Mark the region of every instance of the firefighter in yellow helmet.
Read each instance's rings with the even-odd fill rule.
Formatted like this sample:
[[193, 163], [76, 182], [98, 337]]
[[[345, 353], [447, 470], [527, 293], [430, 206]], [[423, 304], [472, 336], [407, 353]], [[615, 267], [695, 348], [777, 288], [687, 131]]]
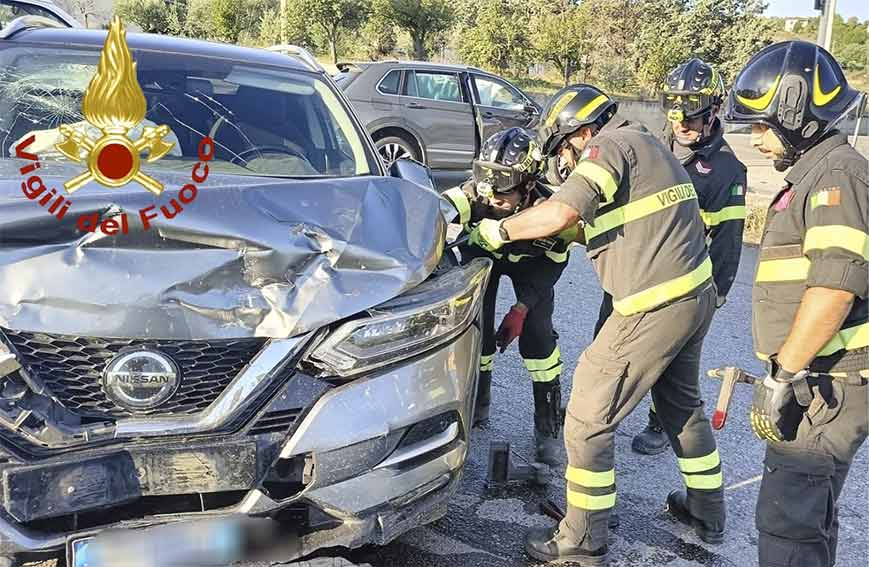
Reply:
[[722, 542], [725, 518], [720, 460], [710, 425], [700, 400], [699, 373], [700, 350], [715, 308], [716, 299], [696, 192], [685, 169], [662, 142], [642, 126], [613, 118], [618, 104], [596, 87], [574, 84], [553, 96], [538, 132], [544, 158], [567, 148], [579, 159], [571, 174], [550, 200], [506, 219], [481, 221], [471, 239], [486, 249], [497, 250], [508, 243], [555, 235], [576, 224], [584, 225], [580, 238], [606, 292], [612, 296], [614, 311], [583, 354], [574, 374], [572, 392], [565, 418], [565, 440], [568, 456], [566, 517], [557, 528], [531, 531], [526, 541], [526, 551], [536, 559], [546, 561], [576, 561], [584, 565], [603, 565], [607, 556], [608, 518], [616, 500], [613, 440], [617, 426], [651, 390], [678, 461], [688, 490], [670, 493], [667, 506], [679, 520], [693, 526], [697, 534], [709, 543]]
[[767, 213], [753, 292], [753, 334], [757, 355], [768, 362], [768, 375], [756, 384], [750, 419], [756, 435], [767, 442], [764, 472], [756, 508], [760, 567], [830, 567], [835, 564], [838, 529], [837, 502], [854, 456], [866, 438], [869, 427], [869, 329], [867, 301], [869, 283], [869, 165], [836, 127], [842, 119], [861, 106], [864, 96], [849, 86], [838, 63], [828, 52], [812, 43], [792, 41], [772, 45], [755, 55], [737, 77], [728, 99], [725, 120], [752, 125], [752, 144], [786, 173], [786, 187], [776, 196]]
[[[737, 274], [741, 253], [745, 214], [746, 167], [737, 157], [724, 139], [723, 126], [718, 117], [725, 95], [723, 78], [715, 68], [700, 59], [693, 58], [674, 68], [666, 77], [661, 94], [661, 108], [668, 120], [661, 138], [687, 170], [697, 192], [701, 215], [706, 226], [707, 240], [717, 294], [717, 307], [723, 306]], [[634, 437], [631, 448], [638, 453], [652, 455], [666, 451], [669, 442], [652, 403], [646, 428]], [[611, 312], [611, 297], [605, 296], [601, 312], [602, 320]]]

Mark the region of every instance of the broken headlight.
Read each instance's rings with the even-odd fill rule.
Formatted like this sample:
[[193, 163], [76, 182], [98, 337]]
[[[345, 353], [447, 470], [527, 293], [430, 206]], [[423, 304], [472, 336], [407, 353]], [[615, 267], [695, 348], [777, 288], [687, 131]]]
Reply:
[[490, 260], [480, 258], [472, 261], [466, 266], [458, 267], [443, 275], [429, 280], [399, 297], [370, 310], [367, 317], [348, 322], [338, 327], [319, 344], [308, 357], [308, 361], [325, 374], [342, 377], [348, 377], [414, 356], [449, 341], [467, 328], [473, 321], [480, 309], [491, 266]]

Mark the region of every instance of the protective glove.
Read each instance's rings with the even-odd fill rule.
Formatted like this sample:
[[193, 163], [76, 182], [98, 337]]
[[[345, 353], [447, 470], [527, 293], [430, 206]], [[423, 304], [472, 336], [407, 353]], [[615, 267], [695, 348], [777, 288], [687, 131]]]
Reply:
[[772, 358], [769, 372], [762, 381], [755, 382], [754, 396], [750, 412], [750, 423], [755, 433], [761, 440], [778, 442], [794, 440], [806, 409], [812, 401], [812, 393], [806, 380], [807, 372], [803, 371], [794, 374], [781, 369]]
[[499, 348], [502, 354], [506, 349], [515, 339], [521, 335], [526, 317], [529, 309], [522, 303], [518, 303], [511, 307], [511, 308], [502, 321], [496, 334], [496, 344]]
[[510, 241], [501, 225], [501, 222], [494, 219], [483, 219], [472, 231], [469, 238], [470, 243], [490, 252], [497, 250]]

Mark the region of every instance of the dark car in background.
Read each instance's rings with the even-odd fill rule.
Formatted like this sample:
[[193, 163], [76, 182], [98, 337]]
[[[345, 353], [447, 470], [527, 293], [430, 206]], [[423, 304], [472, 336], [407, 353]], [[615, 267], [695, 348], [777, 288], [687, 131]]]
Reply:
[[339, 63], [339, 72], [334, 78], [350, 100], [387, 164], [406, 155], [439, 170], [468, 170], [483, 141], [495, 132], [514, 126], [526, 127], [535, 125], [542, 109], [532, 98], [503, 78], [473, 67], [408, 61], [386, 61], [367, 63]]
[[[148, 34], [126, 34], [132, 62], [126, 67], [143, 95], [129, 144], [159, 134], [169, 146], [156, 158], [142, 150], [143, 172], [163, 186], [158, 198], [136, 182], [110, 189], [89, 181], [70, 196], [63, 188], [87, 167], [67, 158], [70, 146], [100, 148], [98, 120], [128, 120], [104, 86], [113, 76], [96, 74], [107, 32], [55, 27], [26, 15], [0, 31], [0, 543], [0, 567], [24, 556], [68, 552], [70, 567], [117, 565], [118, 555], [97, 564], [90, 557], [132, 535], [161, 544], [147, 548], [171, 554], [201, 538], [180, 536], [193, 522], [241, 517], [289, 527], [294, 535], [272, 543], [295, 543], [278, 559], [288, 561], [326, 547], [387, 543], [407, 530], [440, 518], [458, 485], [468, 452], [480, 348], [479, 313], [491, 263], [482, 258], [460, 268], [444, 249], [446, 223], [425, 166], [401, 159], [388, 170], [339, 87], [304, 49], [282, 53]], [[216, 534], [204, 538], [212, 552], [237, 540]], [[90, 148], [87, 163], [103, 164], [102, 154]]]
[[77, 20], [54, 3], [49, 0], [0, 0], [0, 29], [5, 28], [9, 23], [18, 18], [26, 16], [35, 16], [48, 19], [58, 24], [58, 26], [78, 28], [82, 26]]

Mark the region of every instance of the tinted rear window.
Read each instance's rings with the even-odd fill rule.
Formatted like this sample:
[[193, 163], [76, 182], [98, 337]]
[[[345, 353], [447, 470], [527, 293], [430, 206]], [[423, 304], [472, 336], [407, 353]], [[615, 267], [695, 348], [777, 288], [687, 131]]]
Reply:
[[400, 71], [394, 70], [388, 73], [381, 81], [378, 88], [383, 94], [397, 95], [399, 91], [400, 75]]

